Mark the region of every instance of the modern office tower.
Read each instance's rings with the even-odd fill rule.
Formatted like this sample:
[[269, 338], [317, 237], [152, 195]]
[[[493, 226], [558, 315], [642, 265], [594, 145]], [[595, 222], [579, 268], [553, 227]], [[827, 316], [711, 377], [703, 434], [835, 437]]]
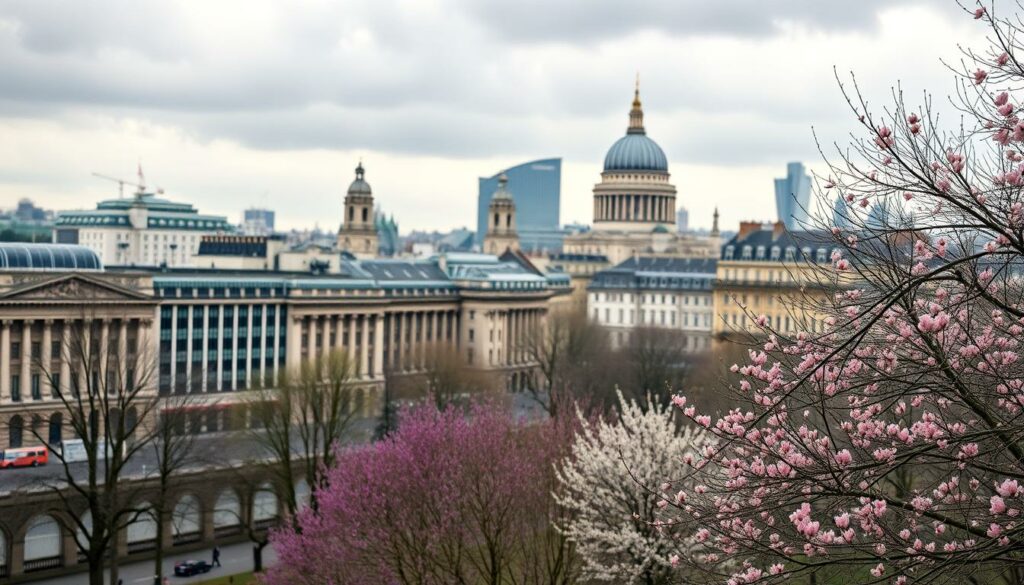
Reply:
[[243, 216], [242, 232], [246, 235], [269, 235], [273, 233], [275, 228], [275, 214], [274, 210], [255, 208], [244, 209]]
[[792, 162], [787, 165], [787, 177], [775, 179], [775, 194], [778, 218], [788, 230], [796, 230], [805, 229], [808, 218], [808, 212], [810, 201], [811, 179], [806, 173], [804, 165], [799, 162]]
[[492, 196], [498, 189], [498, 178], [503, 174], [508, 178], [508, 189], [515, 194], [516, 216], [521, 248], [526, 251], [550, 250], [554, 247], [560, 247], [564, 232], [560, 227], [560, 198], [561, 158], [553, 158], [527, 162], [510, 168], [489, 177], [479, 179], [478, 202], [478, 218], [476, 238], [477, 243], [482, 245], [488, 226], [488, 210]]
[[689, 227], [689, 212], [685, 207], [679, 206], [676, 212], [676, 227], [678, 233], [684, 233], [688, 231]]

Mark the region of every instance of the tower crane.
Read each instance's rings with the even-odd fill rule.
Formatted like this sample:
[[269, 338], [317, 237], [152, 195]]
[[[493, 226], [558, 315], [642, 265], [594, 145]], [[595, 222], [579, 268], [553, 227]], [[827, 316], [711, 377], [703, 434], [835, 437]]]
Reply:
[[95, 177], [119, 183], [119, 197], [123, 198], [123, 189], [125, 185], [133, 186], [137, 188], [139, 193], [143, 192], [145, 188], [143, 184], [117, 178], [93, 172], [92, 175]]

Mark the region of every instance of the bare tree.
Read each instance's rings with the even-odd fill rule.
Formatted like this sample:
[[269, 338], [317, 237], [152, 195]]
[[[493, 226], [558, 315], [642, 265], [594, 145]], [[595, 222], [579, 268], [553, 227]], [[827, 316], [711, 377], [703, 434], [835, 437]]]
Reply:
[[73, 450], [51, 443], [36, 424], [30, 427], [32, 436], [41, 444], [46, 444], [51, 456], [60, 466], [59, 476], [39, 480], [54, 493], [66, 512], [65, 528], [75, 534], [77, 546], [89, 566], [89, 585], [102, 585], [105, 565], [110, 571], [110, 583], [117, 584], [118, 576], [115, 542], [117, 534], [146, 511], [137, 508], [137, 488], [129, 481], [129, 464], [139, 458], [155, 440], [149, 423], [155, 415], [158, 403], [153, 376], [155, 361], [141, 327], [133, 337], [120, 338], [128, 329], [104, 328], [94, 314], [65, 325], [67, 342], [62, 344], [60, 359], [70, 373], [67, 380], [40, 355], [37, 361], [39, 370], [50, 386], [60, 409], [60, 425], [71, 430], [78, 442]]
[[530, 387], [529, 392], [553, 417], [561, 404], [575, 399], [600, 400], [609, 390], [605, 373], [610, 351], [606, 332], [599, 326], [589, 321], [584, 310], [566, 310], [550, 313], [541, 327], [536, 328], [526, 336], [523, 349], [530, 360], [536, 363], [541, 379], [541, 387]]
[[618, 370], [626, 375], [618, 381], [621, 389], [626, 389], [627, 398], [635, 401], [643, 406], [647, 404], [643, 399], [648, 394], [659, 398], [661, 404], [667, 404], [672, 389], [681, 387], [687, 378], [693, 358], [686, 351], [686, 339], [684, 333], [677, 330], [647, 326], [633, 329], [626, 344], [619, 352], [623, 368]]

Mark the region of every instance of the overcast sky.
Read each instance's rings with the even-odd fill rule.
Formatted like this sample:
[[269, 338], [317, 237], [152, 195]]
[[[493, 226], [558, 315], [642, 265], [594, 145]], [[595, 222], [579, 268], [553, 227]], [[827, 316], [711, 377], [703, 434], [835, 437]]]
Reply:
[[908, 92], [950, 93], [954, 81], [939, 59], [958, 60], [957, 44], [981, 46], [982, 27], [958, 10], [953, 0], [510, 0], [318, 0], [213, 2], [8, 0], [0, 4], [0, 209], [28, 196], [49, 209], [86, 208], [117, 193], [117, 185], [92, 178], [92, 171], [132, 179], [140, 159], [149, 183], [164, 188], [168, 196], [238, 221], [245, 206], [275, 208], [280, 227], [338, 227], [341, 201], [361, 157], [378, 204], [399, 221], [400, 229], [474, 227], [477, 179], [531, 158], [563, 157], [562, 221], [592, 221], [591, 187], [598, 181], [605, 151], [625, 130], [635, 74], [639, 72], [648, 134], [665, 148], [680, 204], [691, 210], [691, 224], [709, 226], [713, 206], [719, 206], [726, 229], [743, 219], [775, 219], [772, 182], [792, 159], [820, 166], [811, 128], [825, 141], [844, 141], [854, 126], [831, 72], [853, 70], [874, 103], [882, 102], [898, 80]]

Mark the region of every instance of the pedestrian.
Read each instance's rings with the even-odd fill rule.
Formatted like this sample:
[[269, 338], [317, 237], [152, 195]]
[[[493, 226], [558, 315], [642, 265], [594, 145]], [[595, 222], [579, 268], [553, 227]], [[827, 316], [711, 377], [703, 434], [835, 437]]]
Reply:
[[220, 558], [220, 552], [219, 548], [215, 545], [212, 552], [212, 559], [213, 561], [212, 566], [217, 567], [221, 567]]

